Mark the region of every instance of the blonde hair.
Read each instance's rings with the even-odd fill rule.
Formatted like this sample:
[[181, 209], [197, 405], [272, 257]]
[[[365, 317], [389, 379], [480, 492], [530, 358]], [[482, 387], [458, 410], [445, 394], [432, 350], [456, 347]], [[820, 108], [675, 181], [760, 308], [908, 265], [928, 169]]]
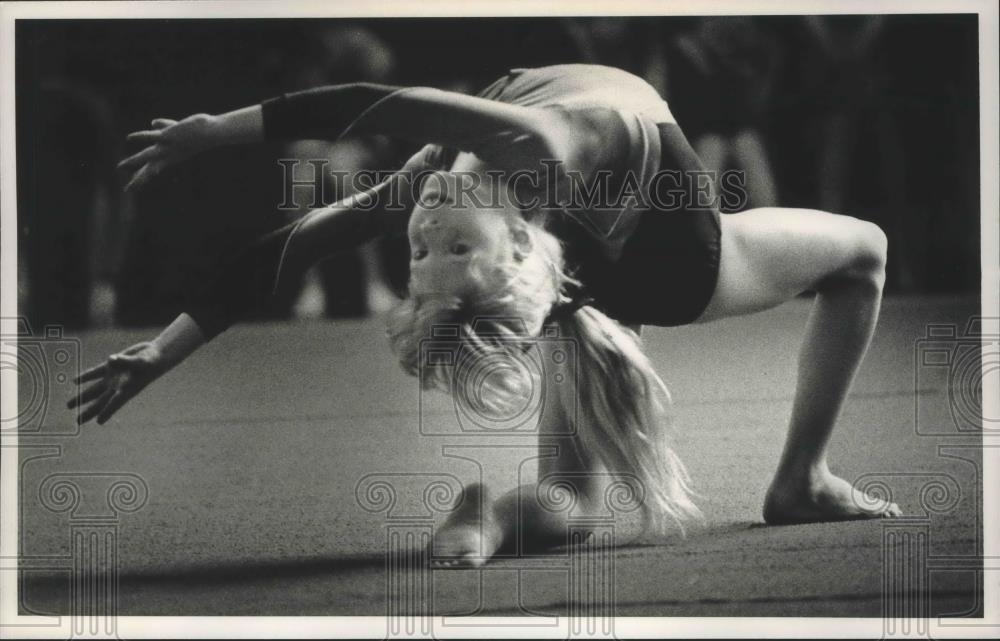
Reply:
[[[409, 296], [390, 314], [388, 331], [391, 346], [405, 371], [419, 378], [422, 389], [437, 389], [451, 394], [477, 411], [501, 415], [521, 403], [533, 383], [521, 368], [503, 368], [502, 375], [476, 381], [472, 389], [455, 367], [426, 366], [421, 345], [440, 327], [451, 327], [450, 338], [468, 357], [516, 360], [517, 352], [533, 345], [554, 306], [568, 302], [568, 291], [580, 285], [565, 270], [561, 244], [555, 236], [543, 228], [544, 218], [538, 218], [526, 225], [530, 238], [531, 252], [508, 265], [500, 266], [463, 296], [438, 294]], [[670, 393], [641, 348], [638, 336], [594, 307], [586, 305], [574, 313], [556, 316], [561, 338], [572, 340], [578, 345], [577, 396], [582, 414], [577, 432], [587, 450], [594, 453], [611, 472], [632, 474], [641, 484], [645, 498], [642, 507], [646, 525], [661, 533], [671, 521], [683, 530], [685, 523], [702, 515], [691, 499], [690, 477], [671, 445]]]

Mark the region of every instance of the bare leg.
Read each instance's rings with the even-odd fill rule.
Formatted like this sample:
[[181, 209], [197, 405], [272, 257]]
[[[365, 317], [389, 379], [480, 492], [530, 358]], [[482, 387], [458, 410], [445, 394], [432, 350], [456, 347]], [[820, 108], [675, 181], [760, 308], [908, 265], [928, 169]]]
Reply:
[[848, 217], [814, 211], [770, 208], [723, 216], [722, 262], [717, 290], [700, 322], [767, 309], [810, 289], [817, 293], [799, 359], [798, 376], [788, 438], [764, 507], [764, 519], [771, 523], [811, 522], [899, 515], [899, 507], [853, 491], [848, 482], [830, 473], [826, 457], [827, 445], [850, 386], [871, 339], [879, 311], [884, 274], [886, 246], [885, 235], [872, 224]]

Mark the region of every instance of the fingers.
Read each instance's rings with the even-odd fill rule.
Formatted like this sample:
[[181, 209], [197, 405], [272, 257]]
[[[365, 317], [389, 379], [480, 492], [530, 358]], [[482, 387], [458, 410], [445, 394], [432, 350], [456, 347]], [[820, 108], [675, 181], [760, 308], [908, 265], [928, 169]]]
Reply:
[[78, 385], [93, 380], [98, 380], [75, 397], [68, 400], [67, 405], [69, 409], [85, 407], [77, 419], [78, 424], [83, 424], [95, 418], [101, 426], [116, 413], [135, 393], [134, 386], [129, 374], [134, 370], [135, 366], [144, 364], [143, 351], [148, 345], [141, 343], [132, 346], [121, 352], [112, 355], [103, 363], [86, 371], [75, 379]]
[[155, 144], [162, 136], [162, 131], [158, 130], [144, 130], [131, 133], [126, 137], [126, 141], [130, 143], [143, 143], [149, 145]]
[[87, 403], [99, 397], [107, 388], [107, 381], [102, 380], [89, 387], [81, 393], [70, 399], [67, 403], [68, 409], [73, 409], [80, 405]]
[[124, 171], [132, 171], [142, 166], [156, 157], [162, 150], [156, 145], [152, 145], [144, 148], [139, 152], [125, 159], [118, 163], [117, 168]]
[[130, 181], [125, 186], [125, 191], [130, 191], [138, 188], [144, 185], [159, 173], [159, 164], [151, 163], [143, 166], [135, 173]]
[[[161, 145], [153, 143], [135, 154], [121, 161], [117, 166], [119, 170], [134, 172], [131, 178], [125, 187], [125, 191], [130, 191], [143, 185], [159, 172], [160, 165], [158, 161], [164, 151]], [[129, 137], [136, 136], [159, 135], [159, 132], [137, 132]]]
[[166, 151], [161, 143], [163, 135], [165, 129], [177, 124], [175, 120], [164, 118], [158, 118], [151, 121], [152, 129], [133, 132], [127, 136], [127, 143], [139, 143], [146, 146], [138, 152], [122, 160], [117, 166], [120, 171], [133, 172], [132, 178], [125, 187], [126, 192], [139, 187], [157, 174], [161, 168], [161, 163], [155, 162], [161, 159]]
[[78, 376], [74, 379], [74, 383], [79, 384], [84, 383], [101, 378], [107, 373], [107, 361], [89, 369]]
[[122, 171], [132, 172], [132, 176], [125, 187], [125, 191], [132, 191], [144, 185], [159, 173], [166, 166], [177, 160], [173, 155], [175, 151], [164, 136], [166, 129], [179, 123], [175, 120], [164, 118], [158, 118], [151, 121], [152, 129], [133, 132], [127, 136], [127, 141], [131, 143], [139, 143], [145, 145], [143, 149], [118, 163], [117, 168]]
[[121, 351], [120, 354], [129, 355], [138, 354], [148, 349], [149, 345], [148, 343], [138, 343], [127, 348]]
[[109, 399], [104, 407], [97, 416], [97, 423], [102, 426], [107, 420], [113, 416], [122, 405], [124, 405], [128, 398], [121, 390], [117, 390]]
[[142, 359], [136, 354], [129, 353], [127, 352], [118, 353], [109, 357], [109, 363], [112, 368], [118, 368], [129, 365], [142, 363]]
[[149, 144], [154, 143], [161, 138], [164, 129], [177, 124], [176, 120], [162, 119], [155, 119], [151, 122], [152, 130], [142, 130], [131, 133], [126, 138], [127, 142], [141, 142]]
[[111, 355], [106, 361], [87, 370], [73, 379], [73, 382], [78, 385], [102, 378], [108, 373], [110, 365], [141, 363], [141, 359], [136, 357], [135, 354], [139, 354], [145, 348], [145, 344], [138, 344], [130, 347], [122, 352]]
[[99, 414], [105, 407], [113, 396], [117, 393], [114, 388], [110, 387], [103, 391], [99, 397], [84, 410], [82, 414], [78, 417], [77, 422], [81, 425], [89, 421]]

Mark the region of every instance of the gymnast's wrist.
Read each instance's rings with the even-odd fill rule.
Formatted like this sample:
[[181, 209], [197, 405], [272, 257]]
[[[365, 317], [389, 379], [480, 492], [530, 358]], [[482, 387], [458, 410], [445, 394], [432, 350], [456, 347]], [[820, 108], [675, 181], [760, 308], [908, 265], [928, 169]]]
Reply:
[[255, 143], [264, 141], [263, 117], [261, 105], [253, 105], [241, 109], [217, 115], [210, 116], [206, 126], [206, 135], [208, 144], [213, 147], [235, 144]]
[[159, 354], [159, 363], [165, 372], [181, 362], [206, 342], [205, 336], [197, 322], [189, 315], [185, 313], [179, 316], [150, 343]]

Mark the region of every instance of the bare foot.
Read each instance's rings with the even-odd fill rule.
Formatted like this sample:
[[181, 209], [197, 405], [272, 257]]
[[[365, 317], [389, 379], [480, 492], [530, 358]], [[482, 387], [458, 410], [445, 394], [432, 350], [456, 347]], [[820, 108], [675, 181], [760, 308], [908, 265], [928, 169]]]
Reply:
[[435, 535], [431, 545], [431, 567], [438, 568], [478, 567], [485, 564], [499, 548], [503, 537], [502, 529], [493, 511], [493, 502], [489, 498], [487, 489], [481, 484], [476, 483], [466, 488], [464, 502]]
[[858, 490], [845, 480], [826, 471], [815, 473], [812, 480], [808, 482], [776, 477], [768, 491], [763, 512], [764, 520], [771, 525], [897, 517], [903, 515], [898, 505], [874, 497]]

